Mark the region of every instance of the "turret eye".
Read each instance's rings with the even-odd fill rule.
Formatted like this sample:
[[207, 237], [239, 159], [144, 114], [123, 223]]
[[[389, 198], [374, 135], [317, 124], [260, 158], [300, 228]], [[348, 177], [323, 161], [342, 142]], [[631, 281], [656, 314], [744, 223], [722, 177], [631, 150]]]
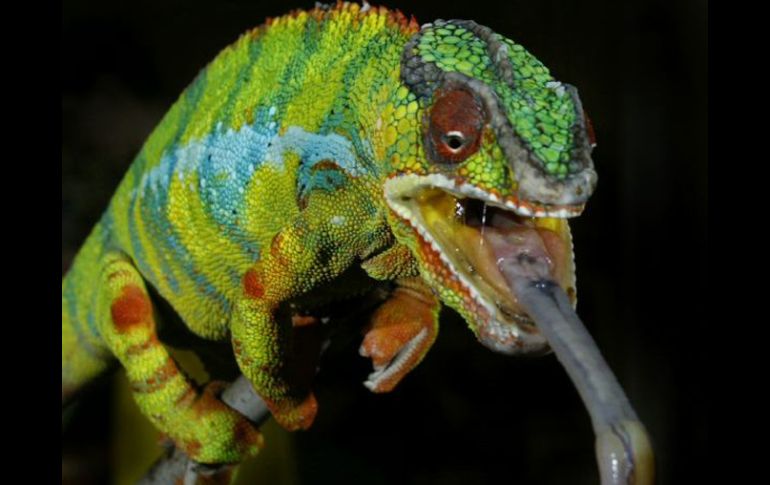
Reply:
[[465, 143], [465, 137], [458, 131], [452, 131], [445, 134], [444, 139], [444, 143], [448, 146], [450, 150], [457, 151], [461, 149]]
[[469, 90], [462, 88], [438, 90], [434, 96], [432, 107], [426, 117], [426, 131], [425, 144], [427, 157], [436, 163], [453, 164], [463, 162], [470, 156], [477, 152], [480, 146], [482, 129], [487, 120], [486, 112], [480, 100]]

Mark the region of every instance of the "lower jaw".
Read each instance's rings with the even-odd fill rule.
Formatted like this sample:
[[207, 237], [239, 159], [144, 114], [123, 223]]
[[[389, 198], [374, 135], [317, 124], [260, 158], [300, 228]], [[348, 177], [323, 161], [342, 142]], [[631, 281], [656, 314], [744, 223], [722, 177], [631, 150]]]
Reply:
[[[574, 275], [571, 256], [571, 240], [566, 219], [516, 217], [517, 222], [503, 228], [486, 225], [474, 227], [465, 224], [457, 214], [462, 200], [443, 190], [427, 188], [420, 191], [413, 199], [412, 212], [423, 229], [443, 256], [440, 262], [460, 281], [463, 291], [474, 301], [470, 308], [457, 308], [470, 321], [477, 321], [477, 335], [482, 344], [495, 351], [509, 354], [546, 352], [549, 346], [530, 319], [521, 309], [515, 296], [497, 264], [502, 260], [524, 256], [533, 258], [543, 277], [557, 282], [574, 299]], [[480, 313], [487, 313], [487, 318], [480, 318]], [[469, 302], [463, 301], [460, 305], [467, 307]], [[487, 311], [478, 312], [480, 305]], [[508, 213], [502, 217], [513, 218]]]

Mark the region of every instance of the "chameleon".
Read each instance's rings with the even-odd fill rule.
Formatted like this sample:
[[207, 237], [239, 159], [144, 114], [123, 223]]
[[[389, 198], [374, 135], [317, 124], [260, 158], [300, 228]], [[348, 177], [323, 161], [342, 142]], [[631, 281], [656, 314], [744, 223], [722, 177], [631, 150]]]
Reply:
[[386, 283], [389, 293], [365, 326], [360, 353], [374, 364], [365, 384], [373, 392], [389, 392], [423, 360], [437, 336], [441, 305], [457, 310], [480, 343], [494, 351], [512, 355], [546, 353], [549, 345], [496, 268], [495, 261], [513, 253], [540, 263], [575, 304], [576, 282], [569, 219], [581, 214], [598, 181], [590, 156], [596, 141], [575, 87], [555, 80], [547, 67], [519, 44], [471, 20], [439, 20], [421, 25], [397, 10], [341, 2], [272, 18], [238, 38], [197, 75], [151, 133], [117, 188], [107, 208], [82, 245], [62, 281], [62, 404], [69, 405], [91, 383], [115, 367], [124, 369], [138, 408], [158, 430], [200, 464], [235, 463], [258, 453], [265, 443], [258, 429], [218, 398], [223, 386], [215, 380], [200, 386], [185, 374], [160, 334], [159, 304], [168, 304], [189, 332], [227, 354], [265, 402], [276, 421], [287, 430], [309, 429], [319, 409], [306, 371], [315, 358], [295, 338], [301, 329], [324, 324], [312, 315], [313, 302], [336, 302]]

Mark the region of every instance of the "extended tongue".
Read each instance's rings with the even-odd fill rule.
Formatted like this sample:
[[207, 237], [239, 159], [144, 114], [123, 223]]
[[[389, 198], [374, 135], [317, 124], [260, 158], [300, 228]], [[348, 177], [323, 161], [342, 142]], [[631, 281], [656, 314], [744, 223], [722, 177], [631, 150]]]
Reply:
[[520, 248], [507, 256], [498, 259], [498, 267], [519, 304], [536, 324], [572, 380], [589, 412], [596, 436], [596, 453], [603, 485], [647, 485], [653, 482], [654, 469], [652, 448], [647, 434], [619, 384], [601, 355], [595, 343], [574, 311], [565, 292], [550, 278], [548, 259], [538, 252], [524, 251]]

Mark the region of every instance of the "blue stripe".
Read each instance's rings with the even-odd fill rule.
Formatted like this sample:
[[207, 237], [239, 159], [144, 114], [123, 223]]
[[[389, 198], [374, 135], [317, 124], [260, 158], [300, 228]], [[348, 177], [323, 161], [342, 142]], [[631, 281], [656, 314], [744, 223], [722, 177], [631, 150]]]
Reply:
[[[153, 282], [158, 282], [157, 276], [147, 261], [147, 257], [145, 251], [138, 234], [137, 219], [135, 211], [141, 192], [137, 189], [131, 196], [131, 200], [129, 204], [128, 228], [131, 246], [131, 255], [139, 271], [149, 280]], [[140, 211], [138, 216], [145, 217], [144, 211]], [[143, 219], [146, 225], [148, 220]]]
[[77, 328], [79, 325], [78, 316], [77, 301], [73, 279], [73, 274], [72, 272], [66, 277], [63, 292], [63, 296], [67, 302], [67, 311], [72, 325]]
[[233, 107], [241, 92], [244, 84], [250, 83], [250, 72], [262, 51], [263, 42], [257, 42], [251, 41], [248, 46], [248, 53], [249, 59], [243, 67], [236, 80], [235, 84], [229, 93], [227, 101], [222, 111], [224, 117], [221, 121], [230, 125], [234, 114]]
[[198, 265], [193, 256], [187, 249], [168, 216], [169, 192], [170, 183], [173, 177], [183, 175], [186, 167], [193, 166], [197, 158], [190, 156], [181, 150], [174, 150], [169, 154], [163, 156], [160, 164], [148, 173], [142, 182], [139, 190], [144, 193], [144, 199], [142, 205], [144, 221], [153, 235], [152, 239], [158, 242], [158, 252], [163, 274], [175, 294], [180, 291], [179, 284], [173, 273], [171, 261], [176, 262], [186, 276], [207, 296], [214, 300], [226, 311], [230, 309], [230, 304], [208, 279], [206, 275], [197, 270]]
[[[348, 177], [363, 175], [366, 171], [359, 161], [353, 143], [347, 138], [335, 133], [323, 134], [310, 133], [298, 127], [289, 127], [283, 135], [278, 135], [279, 126], [275, 119], [277, 109], [262, 107], [255, 112], [255, 122], [236, 131], [231, 129], [225, 130], [219, 125], [212, 134], [167, 151], [161, 158], [160, 163], [143, 176], [138, 187], [138, 193], [142, 194], [142, 217], [152, 240], [162, 242], [158, 248], [162, 272], [176, 293], [178, 289], [169, 261], [177, 262], [187, 276], [207, 295], [229, 311], [229, 302], [216, 289], [206, 275], [198, 271], [199, 266], [185, 247], [168, 217], [169, 188], [174, 176], [184, 185], [188, 180], [197, 178], [197, 185], [186, 187], [193, 193], [197, 191], [204, 209], [221, 231], [241, 248], [250, 260], [258, 260], [260, 249], [258, 243], [241, 225], [248, 184], [254, 179], [256, 170], [266, 163], [280, 169], [284, 169], [284, 155], [289, 152], [297, 154], [302, 161], [298, 176], [298, 193], [303, 194], [315, 189], [334, 190], [344, 185]], [[333, 161], [340, 169], [318, 169], [318, 163]], [[223, 268], [224, 274], [235, 280], [236, 268]], [[356, 140], [357, 145], [364, 147], [360, 140]]]
[[170, 262], [172, 258], [176, 261], [183, 263], [185, 254], [169, 254], [168, 248], [175, 249], [179, 244], [172, 225], [167, 216], [168, 196], [169, 181], [173, 175], [175, 160], [169, 160], [163, 159], [157, 169], [151, 171], [148, 178], [143, 181], [142, 191], [143, 197], [141, 211], [146, 230], [152, 235], [151, 240], [155, 241], [160, 268], [164, 280], [175, 294], [179, 292], [179, 283], [173, 272], [173, 268]]

